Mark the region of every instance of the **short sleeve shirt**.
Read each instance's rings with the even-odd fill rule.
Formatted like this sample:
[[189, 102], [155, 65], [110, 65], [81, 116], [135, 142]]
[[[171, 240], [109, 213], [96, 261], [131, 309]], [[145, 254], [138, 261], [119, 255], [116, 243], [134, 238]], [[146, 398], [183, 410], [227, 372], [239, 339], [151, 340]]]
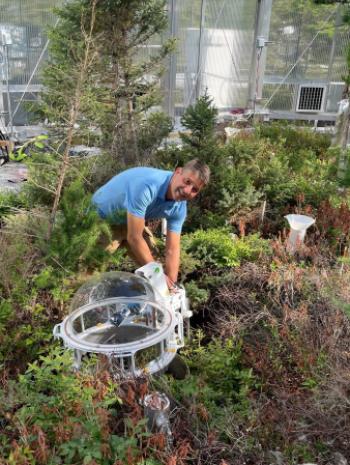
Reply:
[[125, 170], [117, 175], [96, 191], [92, 198], [92, 202], [96, 208], [100, 216], [113, 224], [125, 224], [127, 220], [127, 212], [137, 217], [147, 220], [159, 219], [163, 218], [167, 219], [168, 229], [173, 232], [181, 233], [183, 223], [186, 217], [187, 209], [186, 201], [181, 201], [167, 200], [166, 195], [173, 172], [146, 167], [138, 167]]

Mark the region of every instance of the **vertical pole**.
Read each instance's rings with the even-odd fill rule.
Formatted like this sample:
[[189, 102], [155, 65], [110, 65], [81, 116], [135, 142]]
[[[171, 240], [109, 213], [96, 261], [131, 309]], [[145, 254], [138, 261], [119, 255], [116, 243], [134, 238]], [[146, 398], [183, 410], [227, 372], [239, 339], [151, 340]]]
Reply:
[[337, 8], [335, 23], [335, 30], [332, 39], [332, 43], [330, 52], [329, 56], [328, 67], [327, 79], [328, 83], [331, 81], [333, 68], [336, 44], [339, 36], [338, 31], [342, 23], [342, 10], [341, 5], [338, 5]]
[[250, 68], [250, 75], [248, 97], [248, 108], [255, 110], [256, 97], [255, 92], [256, 87], [257, 69], [258, 50], [257, 49], [258, 28], [261, 6], [261, 0], [257, 0], [256, 9], [255, 21], [254, 28], [254, 32], [253, 47], [251, 63]]
[[4, 97], [4, 92], [3, 85], [4, 87], [5, 69], [5, 49], [0, 40], [0, 126], [2, 126], [4, 119], [5, 112], [4, 109], [4, 100], [3, 95]]
[[[175, 99], [174, 97], [176, 89], [176, 56], [175, 52], [171, 52], [169, 59], [169, 66], [168, 75], [166, 80], [167, 84], [167, 88], [165, 89], [166, 101], [166, 107], [168, 115], [174, 120], [175, 114]], [[170, 37], [172, 38], [176, 37], [177, 31], [177, 15], [176, 6], [177, 0], [169, 0], [169, 15], [170, 33]]]
[[201, 74], [203, 71], [202, 65], [203, 53], [203, 41], [205, 25], [205, 16], [206, 4], [206, 0], [201, 1], [200, 24], [198, 50], [197, 72], [196, 73], [197, 78], [196, 81], [196, 90], [195, 94], [197, 99], [200, 97], [201, 91], [201, 85], [202, 81]]
[[4, 47], [5, 51], [6, 71], [6, 90], [7, 94], [8, 112], [8, 119], [9, 117], [8, 125], [10, 129], [9, 132], [9, 137], [11, 138], [13, 134], [13, 119], [11, 102], [10, 91], [10, 83], [9, 85], [10, 75], [9, 56], [8, 49], [9, 45], [5, 43]]
[[251, 69], [251, 76], [249, 98], [251, 108], [255, 109], [256, 105], [262, 97], [263, 83], [266, 64], [266, 57], [267, 53], [266, 46], [269, 36], [270, 23], [272, 8], [272, 0], [258, 0], [257, 6], [256, 25], [254, 40], [255, 40], [254, 45], [253, 57]]

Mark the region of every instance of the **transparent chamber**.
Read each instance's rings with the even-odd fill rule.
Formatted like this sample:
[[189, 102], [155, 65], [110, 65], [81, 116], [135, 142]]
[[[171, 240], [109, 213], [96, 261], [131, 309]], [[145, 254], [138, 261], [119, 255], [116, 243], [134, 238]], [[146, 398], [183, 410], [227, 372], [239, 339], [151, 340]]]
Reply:
[[160, 294], [152, 284], [152, 276], [148, 279], [140, 275], [123, 272], [109, 272], [100, 275], [83, 285], [76, 293], [72, 301], [70, 312], [63, 321], [54, 327], [54, 336], [62, 339], [66, 347], [74, 350], [74, 367], [79, 370], [83, 355], [88, 353], [103, 354], [107, 357], [108, 362], [113, 371], [118, 371], [124, 375], [138, 376], [144, 373], [155, 373], [164, 370], [174, 357], [178, 348], [184, 346], [183, 319], [190, 316], [184, 290], [180, 288], [178, 294], [165, 296]]

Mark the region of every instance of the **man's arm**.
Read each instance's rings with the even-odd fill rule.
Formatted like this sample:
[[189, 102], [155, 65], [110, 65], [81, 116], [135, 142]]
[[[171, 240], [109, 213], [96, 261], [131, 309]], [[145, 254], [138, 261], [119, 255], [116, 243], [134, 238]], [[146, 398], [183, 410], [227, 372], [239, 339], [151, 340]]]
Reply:
[[143, 237], [143, 233], [145, 226], [145, 222], [144, 218], [140, 218], [133, 215], [127, 212], [127, 241], [131, 251], [139, 265], [142, 266], [150, 262], [155, 261], [147, 244]]
[[168, 230], [166, 238], [166, 245], [165, 268], [165, 272], [167, 276], [173, 284], [177, 281], [180, 262], [180, 242], [181, 234], [173, 232]]

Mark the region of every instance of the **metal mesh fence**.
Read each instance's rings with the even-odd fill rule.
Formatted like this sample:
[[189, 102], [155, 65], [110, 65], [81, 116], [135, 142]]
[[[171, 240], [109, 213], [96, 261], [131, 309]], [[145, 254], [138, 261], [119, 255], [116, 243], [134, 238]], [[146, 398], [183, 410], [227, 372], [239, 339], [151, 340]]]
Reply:
[[[260, 78], [262, 90], [260, 106], [277, 113], [296, 113], [301, 85], [324, 87], [322, 111], [335, 114], [344, 88], [342, 77], [346, 72], [345, 52], [350, 43], [350, 30], [342, 25], [343, 8], [340, 4], [318, 5], [300, 0], [273, 0], [269, 36], [270, 43], [266, 49], [266, 65], [259, 68], [260, 76], [255, 76], [257, 69], [256, 57], [257, 13], [264, 1], [250, 0], [167, 0], [169, 19], [169, 32], [162, 37], [153, 37], [150, 42], [139, 50], [139, 60], [145, 59], [155, 53], [165, 37], [170, 35], [177, 38], [177, 49], [165, 62], [166, 73], [160, 83], [165, 111], [174, 117], [182, 115], [185, 109], [207, 90], [220, 112], [227, 112], [235, 108], [252, 106], [251, 98]], [[0, 114], [8, 126], [10, 113], [17, 107], [19, 102], [32, 99], [40, 88], [40, 62], [45, 62], [46, 27], [54, 24], [56, 20], [51, 8], [62, 4], [64, 0], [0, 0]], [[17, 108], [13, 124], [23, 124], [27, 123], [27, 114], [22, 104]]]
[[54, 24], [56, 20], [52, 8], [61, 4], [63, 0], [0, 0], [0, 110], [2, 118], [2, 126], [12, 124], [19, 125], [28, 123], [28, 115], [23, 103], [34, 98], [34, 93], [38, 92], [40, 85], [40, 63], [44, 63], [46, 54], [45, 47], [47, 41], [46, 32], [46, 27]]
[[224, 111], [239, 106], [246, 106], [248, 95], [249, 79], [253, 49], [255, 21], [257, 0], [237, 0], [233, 1], [223, 0], [196, 0], [189, 2], [185, 0], [169, 0], [169, 7], [173, 28], [173, 35], [177, 37], [177, 51], [171, 59], [171, 64], [167, 78], [167, 84], [171, 83], [167, 90], [169, 94], [167, 106], [173, 115], [181, 115], [186, 107], [194, 102], [196, 98], [207, 90], [219, 110]]
[[346, 50], [350, 43], [350, 35], [349, 28], [344, 26], [343, 21], [344, 7], [338, 4], [328, 5], [316, 5], [309, 2], [296, 2], [296, 8], [291, 8], [290, 3], [285, 0], [274, 0], [272, 10], [269, 39], [272, 43], [268, 45], [263, 91], [264, 107], [277, 112], [292, 112], [305, 111], [299, 104], [304, 91], [302, 86], [311, 86], [311, 92], [323, 92], [323, 99], [322, 112], [330, 113], [336, 112], [343, 88], [342, 76], [346, 74]]

